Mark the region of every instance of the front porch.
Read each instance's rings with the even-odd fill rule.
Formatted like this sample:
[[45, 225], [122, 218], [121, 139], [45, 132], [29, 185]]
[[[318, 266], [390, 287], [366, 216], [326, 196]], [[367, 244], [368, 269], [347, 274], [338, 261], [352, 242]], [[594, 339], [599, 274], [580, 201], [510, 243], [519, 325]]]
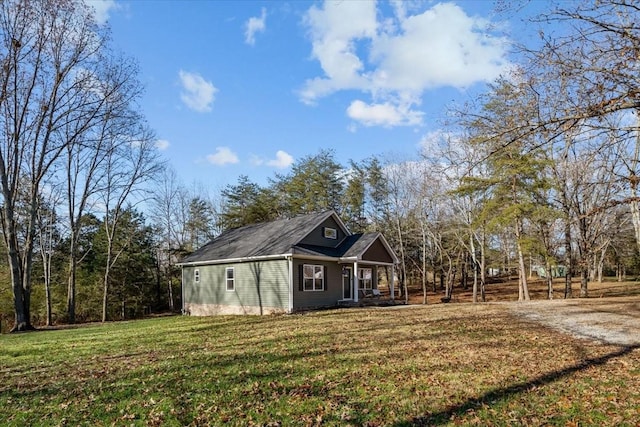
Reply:
[[[341, 298], [338, 305], [358, 306], [363, 305], [387, 305], [394, 300], [394, 288], [395, 266], [398, 262], [397, 257], [384, 238], [380, 233], [367, 233], [363, 235], [354, 235], [356, 241], [350, 245], [348, 250], [340, 257], [339, 263], [341, 270]], [[381, 293], [381, 288], [385, 289], [386, 293]]]
[[342, 298], [337, 302], [341, 306], [379, 306], [394, 305], [398, 303], [394, 300], [395, 291], [394, 286], [395, 265], [377, 262], [363, 261], [346, 262], [343, 260], [341, 271]]

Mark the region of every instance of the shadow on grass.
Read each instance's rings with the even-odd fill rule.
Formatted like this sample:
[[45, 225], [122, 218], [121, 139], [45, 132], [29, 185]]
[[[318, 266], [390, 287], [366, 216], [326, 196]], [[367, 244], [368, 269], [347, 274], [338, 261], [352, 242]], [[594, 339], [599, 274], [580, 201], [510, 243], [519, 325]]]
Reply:
[[530, 389], [546, 385], [554, 382], [590, 367], [603, 365], [613, 359], [624, 356], [640, 348], [640, 345], [624, 346], [616, 351], [597, 358], [593, 358], [587, 359], [576, 365], [560, 370], [554, 371], [526, 382], [515, 384], [509, 387], [493, 390], [476, 399], [471, 398], [462, 404], [450, 407], [440, 412], [430, 414], [413, 418], [413, 419], [397, 423], [395, 427], [424, 426], [432, 426], [443, 425], [449, 423], [452, 417], [461, 417], [470, 410], [479, 408], [485, 405], [490, 406], [500, 401], [504, 401], [517, 394], [526, 392]]

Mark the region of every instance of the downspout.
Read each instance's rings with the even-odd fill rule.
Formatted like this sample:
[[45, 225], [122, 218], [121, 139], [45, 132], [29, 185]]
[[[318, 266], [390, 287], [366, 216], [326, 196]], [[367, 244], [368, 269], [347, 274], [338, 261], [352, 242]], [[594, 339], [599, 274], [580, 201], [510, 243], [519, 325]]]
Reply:
[[291, 256], [287, 257], [288, 265], [289, 284], [288, 289], [288, 313], [292, 313], [294, 308], [293, 301], [294, 294], [293, 289], [294, 289], [293, 278], [294, 277], [293, 272], [293, 257]]
[[184, 282], [185, 284], [184, 271], [184, 266], [181, 266], [181, 312], [183, 315], [187, 314], [185, 310], [185, 289]]

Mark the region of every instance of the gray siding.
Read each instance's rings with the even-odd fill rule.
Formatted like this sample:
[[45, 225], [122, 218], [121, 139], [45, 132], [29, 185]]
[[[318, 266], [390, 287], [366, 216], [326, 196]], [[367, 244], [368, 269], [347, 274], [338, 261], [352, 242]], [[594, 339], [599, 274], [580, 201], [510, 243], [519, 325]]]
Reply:
[[[302, 244], [330, 247], [335, 248], [347, 237], [333, 217], [330, 217], [323, 222], [319, 227], [317, 227], [304, 238], [299, 244]], [[337, 233], [337, 239], [328, 239], [324, 237], [323, 232], [325, 227], [336, 229]]]
[[[288, 283], [289, 279], [288, 260], [278, 260], [198, 266], [185, 266], [183, 272], [184, 300], [186, 310], [192, 307], [196, 311], [212, 311], [213, 308], [205, 310], [201, 307], [227, 307], [227, 310], [216, 309], [217, 312], [229, 312], [262, 314], [266, 312], [283, 311], [288, 310]], [[227, 291], [225, 273], [227, 267], [233, 267], [235, 271], [235, 291]], [[200, 283], [194, 283], [194, 272], [197, 268], [200, 273]]]
[[[342, 297], [342, 267], [338, 264], [334, 262], [326, 262], [311, 260], [294, 259], [293, 266], [293, 277], [294, 281], [293, 292], [293, 306], [294, 310], [304, 309], [318, 307], [336, 306]], [[304, 264], [322, 265], [326, 268], [325, 287], [325, 291], [301, 291], [301, 269]]]
[[371, 261], [375, 261], [385, 263], [393, 263], [393, 259], [384, 246], [380, 239], [377, 239], [368, 249], [363, 255], [362, 258], [364, 260]]

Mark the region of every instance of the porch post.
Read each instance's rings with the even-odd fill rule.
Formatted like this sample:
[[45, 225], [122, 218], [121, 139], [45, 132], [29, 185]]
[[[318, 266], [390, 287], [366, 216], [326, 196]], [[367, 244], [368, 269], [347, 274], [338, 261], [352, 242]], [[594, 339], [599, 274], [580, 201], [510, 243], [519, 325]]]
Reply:
[[353, 269], [353, 273], [354, 293], [354, 302], [358, 302], [359, 293], [358, 286], [358, 265], [357, 261], [354, 261]]
[[394, 286], [395, 270], [395, 264], [392, 264], [391, 269], [391, 276], [389, 282], [389, 288], [390, 292], [391, 300], [394, 300], [395, 294]]

